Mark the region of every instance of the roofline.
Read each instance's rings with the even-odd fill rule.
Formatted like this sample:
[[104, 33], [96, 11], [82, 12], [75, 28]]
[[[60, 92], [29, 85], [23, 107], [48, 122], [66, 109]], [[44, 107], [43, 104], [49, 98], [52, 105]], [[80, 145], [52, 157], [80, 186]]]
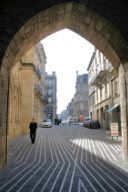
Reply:
[[89, 76], [88, 75], [88, 73], [86, 73], [78, 75], [78, 77], [83, 77], [85, 75]]
[[90, 68], [94, 59], [96, 54], [96, 49], [93, 53], [88, 66], [87, 69], [88, 72]]

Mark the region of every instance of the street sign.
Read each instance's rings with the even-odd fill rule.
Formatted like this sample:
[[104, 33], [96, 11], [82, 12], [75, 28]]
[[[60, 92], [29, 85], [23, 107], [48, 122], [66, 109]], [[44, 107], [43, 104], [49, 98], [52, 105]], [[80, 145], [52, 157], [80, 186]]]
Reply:
[[119, 136], [118, 123], [110, 123], [111, 131], [111, 136], [114, 137], [118, 137]]

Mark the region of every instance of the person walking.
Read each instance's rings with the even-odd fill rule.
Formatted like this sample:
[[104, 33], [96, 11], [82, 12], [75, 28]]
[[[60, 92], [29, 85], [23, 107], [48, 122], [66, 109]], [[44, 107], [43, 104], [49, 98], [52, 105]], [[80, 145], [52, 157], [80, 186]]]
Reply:
[[36, 135], [37, 123], [36, 123], [34, 118], [33, 117], [32, 122], [30, 122], [29, 126], [30, 132], [30, 136], [32, 144], [34, 144]]

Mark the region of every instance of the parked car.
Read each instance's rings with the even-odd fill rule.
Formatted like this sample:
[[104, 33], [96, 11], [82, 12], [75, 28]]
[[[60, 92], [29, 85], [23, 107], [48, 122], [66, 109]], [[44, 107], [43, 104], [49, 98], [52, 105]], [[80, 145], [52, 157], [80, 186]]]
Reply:
[[73, 117], [69, 117], [68, 120], [69, 125], [70, 123], [74, 123], [74, 121]]
[[53, 127], [52, 126], [52, 122], [51, 119], [46, 119], [48, 120], [45, 120], [39, 124], [40, 127], [49, 128]]
[[100, 128], [100, 122], [97, 120], [91, 120], [87, 123], [87, 127], [91, 129], [92, 128], [97, 129], [95, 128]]
[[83, 127], [87, 127], [87, 123], [89, 122], [90, 118], [89, 117], [85, 117], [83, 121]]

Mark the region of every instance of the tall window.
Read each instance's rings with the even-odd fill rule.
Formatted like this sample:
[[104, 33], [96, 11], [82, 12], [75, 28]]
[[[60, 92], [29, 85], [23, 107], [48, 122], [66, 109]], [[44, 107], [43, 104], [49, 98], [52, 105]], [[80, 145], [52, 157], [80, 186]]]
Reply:
[[48, 102], [51, 103], [52, 99], [51, 101], [51, 97], [48, 97]]
[[79, 78], [79, 82], [83, 82], [83, 79], [81, 78]]
[[117, 93], [117, 82], [114, 82], [114, 93]]
[[83, 110], [84, 108], [84, 107], [83, 103], [80, 103], [80, 110]]
[[114, 82], [114, 96], [117, 96], [117, 82]]
[[84, 100], [83, 99], [83, 95], [80, 95], [80, 101]]
[[80, 86], [80, 91], [84, 91], [84, 87], [82, 86]]
[[52, 93], [52, 89], [48, 89], [48, 95], [51, 95]]
[[51, 80], [49, 80], [48, 85], [50, 88], [52, 85], [52, 84]]

